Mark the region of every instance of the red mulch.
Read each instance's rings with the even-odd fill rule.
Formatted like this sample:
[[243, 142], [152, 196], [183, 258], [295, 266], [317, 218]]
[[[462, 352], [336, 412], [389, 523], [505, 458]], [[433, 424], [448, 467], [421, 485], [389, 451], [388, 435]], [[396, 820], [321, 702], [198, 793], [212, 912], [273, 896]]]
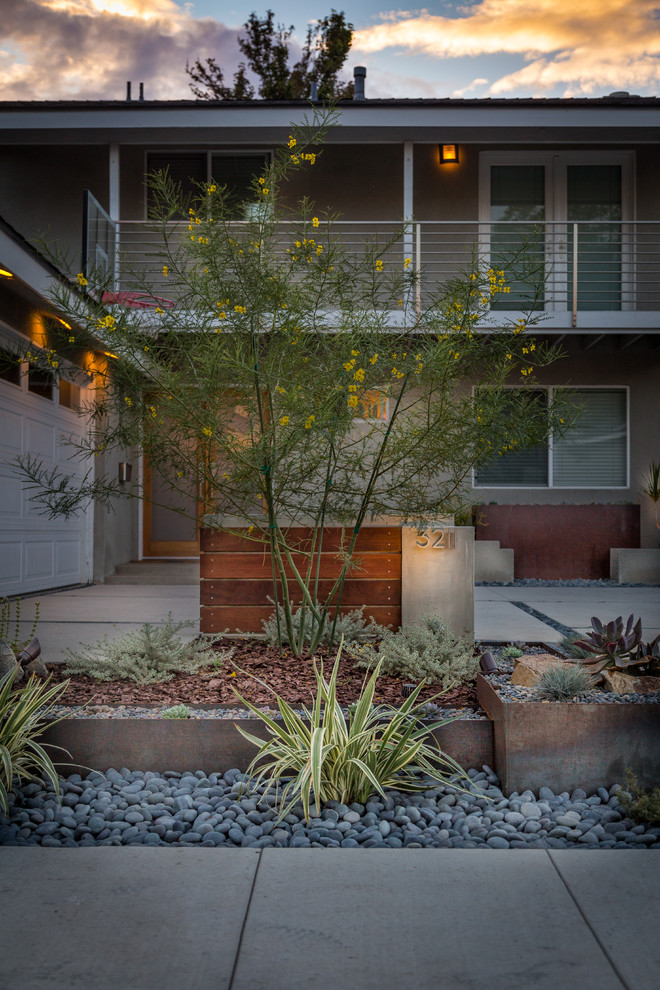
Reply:
[[[241, 703], [234, 694], [233, 688], [254, 704], [275, 706], [274, 694], [253, 678], [258, 678], [291, 704], [309, 704], [315, 691], [313, 663], [310, 657], [280, 656], [276, 648], [269, 648], [259, 640], [239, 640], [232, 643], [234, 654], [231, 662], [218, 671], [207, 670], [193, 675], [180, 674], [165, 683], [142, 685], [123, 680], [102, 682], [80, 675], [72, 676], [61, 703], [69, 705], [85, 703], [148, 706], [172, 705], [180, 703], [209, 706], [226, 705], [240, 707]], [[343, 705], [357, 700], [366, 672], [351, 657], [343, 656], [340, 662], [338, 680], [338, 699]], [[442, 706], [479, 708], [475, 686], [453, 688], [435, 702]], [[375, 702], [399, 705], [402, 701], [402, 679], [383, 675], [378, 681]], [[421, 700], [426, 700], [438, 692], [438, 687], [426, 686], [421, 693]], [[67, 677], [59, 665], [53, 668], [53, 682], [59, 682]], [[327, 677], [334, 661], [334, 651], [330, 658], [324, 657]], [[247, 673], [240, 673], [233, 665]]]

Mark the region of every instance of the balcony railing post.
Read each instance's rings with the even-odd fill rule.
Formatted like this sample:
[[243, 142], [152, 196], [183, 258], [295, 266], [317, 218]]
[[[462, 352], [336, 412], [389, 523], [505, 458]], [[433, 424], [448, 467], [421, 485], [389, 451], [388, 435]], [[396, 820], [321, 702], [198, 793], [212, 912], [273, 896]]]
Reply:
[[578, 291], [578, 224], [573, 222], [573, 262], [572, 295], [572, 328], [577, 327]]
[[417, 222], [415, 225], [415, 268], [416, 280], [415, 284], [416, 302], [416, 314], [418, 319], [421, 314], [421, 223]]

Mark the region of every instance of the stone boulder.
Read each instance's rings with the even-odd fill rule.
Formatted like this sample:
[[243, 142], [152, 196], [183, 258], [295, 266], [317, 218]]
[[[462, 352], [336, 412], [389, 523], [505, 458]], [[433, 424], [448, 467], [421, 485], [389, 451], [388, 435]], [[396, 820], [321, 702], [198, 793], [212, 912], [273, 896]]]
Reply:
[[24, 673], [22, 667], [17, 661], [16, 657], [12, 648], [6, 641], [0, 639], [0, 679], [13, 670], [14, 674], [13, 682], [18, 683], [23, 679]]
[[[540, 676], [549, 668], [564, 665], [560, 657], [546, 653], [540, 654], [525, 655], [515, 660], [515, 668], [511, 677], [511, 684], [526, 687], [535, 687]], [[567, 666], [574, 666], [571, 664], [565, 664]]]
[[633, 672], [627, 672], [610, 669], [602, 670], [603, 688], [617, 694], [652, 694], [660, 691], [660, 677], [637, 674]]

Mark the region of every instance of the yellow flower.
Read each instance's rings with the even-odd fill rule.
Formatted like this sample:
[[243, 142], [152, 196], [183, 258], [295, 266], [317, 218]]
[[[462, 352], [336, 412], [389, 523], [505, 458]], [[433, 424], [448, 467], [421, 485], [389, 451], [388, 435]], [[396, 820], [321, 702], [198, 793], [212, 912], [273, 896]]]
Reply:
[[156, 417], [156, 410], [154, 406], [150, 405], [148, 409], [153, 419]]
[[208, 186], [207, 190], [207, 194], [211, 194], [217, 190], [217, 188], [216, 184], [212, 184]]
[[164, 312], [164, 310], [160, 307], [156, 307], [155, 312], [157, 314], [162, 315]]
[[318, 247], [317, 245], [316, 252], [317, 256], [319, 256], [321, 255], [323, 251], [323, 248], [320, 244]]
[[149, 347], [148, 346], [144, 346], [144, 352], [148, 352], [149, 351]]
[[508, 360], [512, 360], [512, 354], [507, 352], [506, 357]]
[[132, 400], [130, 397], [126, 396], [124, 402], [125, 400], [125, 402], [129, 408], [133, 406]]
[[307, 419], [304, 424], [304, 427], [306, 430], [311, 428], [312, 425], [315, 420], [315, 417], [312, 413]]
[[284, 426], [288, 425], [289, 421], [289, 417], [290, 416], [286, 415], [282, 417], [281, 417], [279, 421], [280, 425]]
[[72, 336], [71, 335], [68, 339], [68, 342], [73, 343], [75, 340], [76, 339]]
[[364, 369], [358, 368], [355, 372], [353, 376], [356, 381], [363, 382], [365, 377]]
[[[297, 142], [296, 138], [292, 135], [289, 135], [288, 146], [290, 148], [292, 148], [296, 146]], [[264, 180], [259, 180], [262, 181]]]
[[379, 260], [376, 261], [375, 265], [376, 269], [379, 273], [383, 271], [383, 261], [379, 259]]
[[83, 273], [78, 273], [76, 277], [76, 280], [79, 285], [84, 287], [88, 284], [88, 280], [86, 278]]
[[212, 429], [208, 427], [204, 427], [202, 430], [203, 434], [208, 437], [212, 437], [213, 433]]
[[261, 191], [263, 195], [268, 195], [269, 191], [269, 188], [264, 186]]
[[110, 314], [105, 317], [104, 321], [105, 325], [108, 329], [113, 329], [115, 325], [116, 321], [114, 317]]
[[410, 265], [412, 263], [412, 259], [410, 258], [406, 258], [404, 262], [404, 268], [407, 269]]
[[359, 351], [355, 350], [352, 350], [351, 353], [353, 357], [355, 357], [359, 356]]
[[369, 360], [372, 365], [374, 365], [376, 362], [378, 358], [378, 353], [375, 353]]
[[245, 314], [246, 312], [246, 307], [241, 305], [235, 305], [234, 308], [235, 312], [239, 313], [240, 314]]
[[356, 362], [354, 358], [353, 360], [345, 362], [344, 365], [343, 365], [346, 371], [352, 371], [353, 367], [354, 367]]
[[164, 265], [162, 271], [164, 277], [168, 277], [168, 266], [166, 265]]
[[312, 226], [316, 228], [318, 228], [320, 222], [318, 218], [313, 216], [312, 221]]
[[354, 409], [358, 406], [358, 399], [357, 395], [350, 395], [347, 400], [347, 407]]
[[184, 477], [183, 476], [184, 472], [182, 471], [177, 471], [176, 476], [178, 478]]

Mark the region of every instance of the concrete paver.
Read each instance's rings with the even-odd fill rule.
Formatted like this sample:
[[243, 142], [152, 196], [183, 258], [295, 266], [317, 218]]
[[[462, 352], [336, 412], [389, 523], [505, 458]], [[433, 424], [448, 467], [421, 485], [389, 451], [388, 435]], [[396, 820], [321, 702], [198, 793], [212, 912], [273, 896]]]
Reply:
[[0, 849], [0, 907], [2, 950], [0, 957], [0, 985], [9, 990], [70, 990], [75, 987], [95, 990], [229, 990], [232, 972], [259, 854], [257, 850], [223, 851], [213, 860], [204, 854], [211, 850], [126, 848], [91, 848], [63, 849], [4, 847]]
[[660, 969], [660, 940], [650, 936], [644, 925], [630, 923], [630, 910], [639, 919], [657, 916], [660, 873], [660, 851], [648, 850], [650, 857], [640, 855], [637, 850], [618, 850], [611, 856], [608, 850], [590, 850], [587, 856], [576, 855], [570, 850], [551, 850], [549, 855], [576, 902], [583, 917], [598, 939], [628, 990], [646, 990], [658, 986]]

